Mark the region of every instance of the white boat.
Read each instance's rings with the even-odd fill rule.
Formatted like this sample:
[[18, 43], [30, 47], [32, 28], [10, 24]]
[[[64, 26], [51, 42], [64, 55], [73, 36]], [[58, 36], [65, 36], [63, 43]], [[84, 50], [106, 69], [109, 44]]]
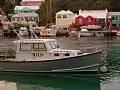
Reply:
[[19, 35], [22, 36], [27, 36], [28, 35], [28, 31], [26, 27], [21, 27], [19, 31]]
[[82, 26], [79, 28], [84, 29], [89, 29], [96, 30], [101, 28], [103, 26], [95, 25], [89, 25], [87, 26]]
[[40, 32], [42, 28], [43, 27], [32, 27], [34, 32], [35, 33], [41, 34], [40, 33]]
[[97, 32], [96, 31], [95, 36], [97, 36], [100, 37], [98, 36], [102, 37], [105, 35], [101, 32]]
[[116, 34], [116, 36], [120, 36], [120, 33], [119, 30]]
[[99, 70], [100, 59], [102, 50], [97, 48], [98, 47], [93, 47], [88, 49], [86, 48], [82, 50], [73, 50], [61, 49], [57, 43], [56, 39], [22, 39], [13, 42], [16, 48], [14, 51], [15, 54], [12, 54], [12, 51], [8, 51], [11, 53], [9, 54], [5, 54], [1, 52], [0, 61], [0, 71], [4, 71], [19, 72], [37, 72], [46, 73], [46, 72], [51, 73], [60, 72], [58, 73], [65, 72], [63, 73], [69, 72], [76, 73], [86, 71], [90, 72], [88, 71], [98, 72]]
[[78, 37], [78, 32], [76, 31], [73, 31], [69, 32], [70, 37]]
[[82, 30], [78, 33], [78, 37], [84, 36], [85, 37], [93, 36], [94, 34], [86, 29], [80, 29]]
[[56, 28], [48, 27], [49, 28], [44, 27], [42, 29], [41, 27], [40, 35], [43, 36], [56, 36]]

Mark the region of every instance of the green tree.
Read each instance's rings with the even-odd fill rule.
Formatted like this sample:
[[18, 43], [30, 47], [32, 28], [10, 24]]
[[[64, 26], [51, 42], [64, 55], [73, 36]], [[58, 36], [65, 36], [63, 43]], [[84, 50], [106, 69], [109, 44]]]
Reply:
[[37, 11], [39, 16], [39, 23], [38, 21], [39, 25], [45, 25], [47, 23], [46, 20], [47, 22], [46, 18], [47, 20], [46, 15], [46, 7], [45, 3], [41, 3], [43, 4], [41, 5], [39, 10]]

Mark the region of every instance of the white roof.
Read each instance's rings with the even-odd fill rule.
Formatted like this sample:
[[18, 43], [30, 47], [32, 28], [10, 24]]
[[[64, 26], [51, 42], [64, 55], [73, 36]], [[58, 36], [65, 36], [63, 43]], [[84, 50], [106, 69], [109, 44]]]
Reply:
[[57, 14], [75, 14], [69, 10], [65, 11], [66, 10], [62, 10], [56, 13]]
[[115, 16], [120, 15], [120, 12], [109, 12], [109, 16]]
[[86, 29], [81, 29], [81, 31], [89, 31]]
[[95, 18], [106, 18], [108, 11], [107, 9], [103, 10], [81, 10], [80, 8], [79, 12], [79, 16], [80, 15], [84, 17], [91, 16]]
[[39, 8], [39, 6], [15, 6], [14, 10], [21, 10], [25, 8], [28, 8], [32, 10], [38, 10]]
[[98, 25], [89, 25], [87, 26], [82, 26], [79, 28], [84, 29], [100, 29], [102, 27]]
[[21, 27], [20, 30], [27, 30], [27, 28], [25, 27]]
[[13, 42], [18, 43], [24, 42], [22, 43], [42, 43], [52, 41], [56, 41], [56, 39], [23, 39], [19, 40]]
[[65, 11], [69, 14], [75, 14], [69, 10]]
[[44, 0], [21, 0], [24, 1], [46, 1]]
[[38, 17], [38, 14], [34, 13], [18, 13], [18, 14], [11, 16], [14, 17]]

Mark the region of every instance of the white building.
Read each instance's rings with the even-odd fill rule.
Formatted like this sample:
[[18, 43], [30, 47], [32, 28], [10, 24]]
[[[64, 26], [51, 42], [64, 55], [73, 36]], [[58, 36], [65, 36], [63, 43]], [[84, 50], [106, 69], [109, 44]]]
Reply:
[[21, 23], [32, 22], [30, 21], [34, 22], [32, 21], [36, 22], [40, 20], [39, 19], [38, 14], [34, 13], [19, 13], [17, 14], [12, 16], [11, 18], [11, 22], [14, 23], [19, 23], [23, 24]]
[[72, 12], [68, 10], [68, 11], [61, 10], [61, 11], [56, 13], [56, 28], [59, 29], [66, 29], [71, 25], [74, 20], [75, 14]]

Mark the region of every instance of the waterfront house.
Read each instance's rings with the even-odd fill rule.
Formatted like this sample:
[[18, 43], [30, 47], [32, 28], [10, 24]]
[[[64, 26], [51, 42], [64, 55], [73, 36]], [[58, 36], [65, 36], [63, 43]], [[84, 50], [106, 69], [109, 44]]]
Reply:
[[15, 14], [27, 12], [36, 12], [39, 8], [39, 6], [15, 6], [14, 11]]
[[40, 6], [42, 3], [43, 2], [46, 0], [22, 0], [20, 4], [22, 5], [20, 6]]
[[115, 29], [120, 29], [120, 12], [109, 12], [108, 17], [108, 22], [110, 23], [108, 23], [110, 28]]
[[38, 14], [34, 13], [19, 13], [17, 14], [12, 16], [11, 18], [11, 22], [14, 23], [20, 23], [20, 24], [29, 22], [33, 21], [31, 22], [35, 22], [39, 21], [39, 19]]
[[103, 10], [81, 10], [80, 8], [79, 13], [77, 18], [76, 16], [75, 23], [76, 24], [77, 24], [81, 26], [84, 25], [84, 26], [91, 25], [100, 25], [104, 27], [106, 25], [106, 21], [108, 13], [108, 10], [107, 9]]
[[76, 15], [72, 12], [68, 10], [66, 10], [68, 11], [62, 10], [56, 13], [56, 28], [59, 29], [69, 29], [67, 28], [71, 25], [74, 20], [74, 17]]

